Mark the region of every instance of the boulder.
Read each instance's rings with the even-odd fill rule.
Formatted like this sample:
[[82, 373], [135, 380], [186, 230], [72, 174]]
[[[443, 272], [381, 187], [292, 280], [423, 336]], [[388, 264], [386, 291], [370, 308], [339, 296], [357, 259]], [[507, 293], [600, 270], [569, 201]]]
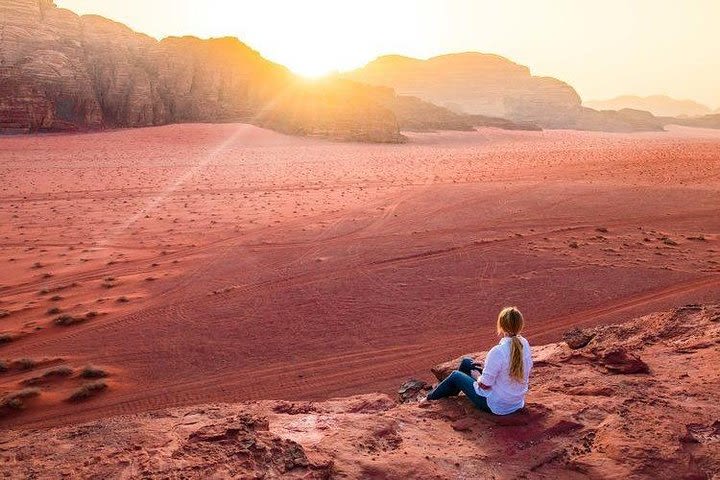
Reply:
[[563, 340], [572, 350], [583, 348], [594, 338], [595, 334], [591, 331], [587, 331], [575, 328], [563, 334]]
[[410, 379], [401, 385], [398, 390], [398, 394], [400, 403], [410, 403], [416, 401], [432, 388], [424, 381], [414, 379]]

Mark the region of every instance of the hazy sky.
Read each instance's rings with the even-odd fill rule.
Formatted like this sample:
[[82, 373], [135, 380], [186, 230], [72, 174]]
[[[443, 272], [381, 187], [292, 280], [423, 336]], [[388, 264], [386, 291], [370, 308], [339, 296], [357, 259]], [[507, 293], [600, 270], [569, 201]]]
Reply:
[[530, 67], [534, 74], [554, 76], [572, 84], [584, 99], [602, 99], [623, 94], [661, 94], [697, 100], [717, 109], [720, 104], [720, 0], [329, 0], [56, 0], [57, 4], [80, 13], [97, 13], [122, 22], [136, 30], [160, 38], [170, 35], [195, 35], [200, 37], [237, 36], [267, 58], [287, 66], [298, 73], [312, 75], [355, 68], [380, 55], [394, 53], [424, 58], [444, 53], [463, 51], [480, 51], [500, 54]]

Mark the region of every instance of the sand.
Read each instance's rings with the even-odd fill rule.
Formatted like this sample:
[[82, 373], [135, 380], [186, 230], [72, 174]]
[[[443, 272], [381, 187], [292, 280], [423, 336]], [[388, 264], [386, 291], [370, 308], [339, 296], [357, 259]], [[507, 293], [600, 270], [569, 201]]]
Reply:
[[[50, 365], [69, 365], [75, 374], [45, 382], [32, 407], [0, 419], [3, 427], [36, 427], [70, 424], [102, 417], [217, 401], [234, 402], [259, 399], [320, 400], [342, 395], [394, 391], [407, 376], [426, 377], [429, 366], [466, 352], [485, 349], [494, 343], [493, 322], [499, 307], [516, 304], [527, 316], [527, 337], [536, 344], [558, 340], [568, 328], [615, 322], [682, 303], [719, 301], [720, 281], [720, 131], [672, 127], [670, 132], [633, 135], [561, 131], [513, 132], [489, 129], [471, 133], [410, 134], [406, 145], [351, 144], [290, 137], [246, 125], [182, 125], [91, 134], [0, 137], [0, 317], [0, 356], [11, 368], [0, 376], [0, 393], [12, 392]], [[64, 401], [83, 381], [76, 373], [90, 363], [107, 371], [109, 388], [87, 402]], [[54, 323], [63, 313], [80, 321], [64, 327]], [[14, 361], [26, 358], [38, 363], [27, 371]]]

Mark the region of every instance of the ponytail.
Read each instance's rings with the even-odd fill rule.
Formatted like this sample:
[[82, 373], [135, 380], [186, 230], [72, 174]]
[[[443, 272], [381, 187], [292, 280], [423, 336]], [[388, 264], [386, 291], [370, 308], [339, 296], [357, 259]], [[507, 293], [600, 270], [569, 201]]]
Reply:
[[524, 382], [524, 377], [523, 352], [523, 347], [522, 343], [518, 337], [514, 335], [511, 338], [510, 367], [509, 373], [511, 378], [519, 382]]
[[511, 378], [519, 382], [524, 382], [523, 344], [517, 336], [523, 327], [524, 320], [520, 311], [515, 307], [507, 307], [502, 310], [498, 316], [497, 327], [498, 334], [504, 334], [510, 336], [511, 341], [510, 362], [509, 374]]

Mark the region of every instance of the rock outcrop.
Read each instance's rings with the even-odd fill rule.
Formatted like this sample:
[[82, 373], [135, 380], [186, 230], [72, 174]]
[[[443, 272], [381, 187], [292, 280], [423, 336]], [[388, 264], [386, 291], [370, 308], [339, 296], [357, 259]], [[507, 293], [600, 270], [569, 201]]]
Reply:
[[660, 120], [667, 125], [680, 125], [701, 128], [720, 129], [720, 113], [716, 113], [693, 118], [660, 117]]
[[651, 118], [640, 119], [617, 112], [602, 112], [582, 107], [580, 97], [570, 85], [555, 78], [533, 76], [528, 68], [496, 55], [470, 52], [468, 53], [443, 55], [426, 60], [422, 60], [400, 56], [387, 56], [379, 58], [360, 69], [348, 73], [347, 77], [361, 82], [394, 88], [398, 94], [414, 96], [461, 113], [504, 118], [516, 123], [535, 124], [545, 128], [565, 128], [587, 130], [620, 131], [661, 130], [662, 126]]
[[[98, 16], [79, 16], [68, 10], [57, 8], [51, 0], [3, 0], [0, 4], [0, 131], [23, 132], [70, 130], [147, 126], [181, 122], [207, 122], [240, 121], [260, 123], [279, 130], [369, 141], [402, 141], [396, 119], [387, 109], [343, 86], [348, 97], [340, 98], [337, 93], [319, 94], [316, 89], [303, 84], [286, 69], [265, 59], [235, 38], [201, 40], [193, 37], [169, 38], [159, 41], [135, 32], [123, 25]], [[360, 108], [356, 96], [365, 100]], [[276, 126], [271, 119], [283, 119]]]
[[[477, 411], [463, 396], [420, 404], [415, 401], [428, 389], [424, 381], [409, 381], [400, 390], [401, 404], [381, 393], [317, 402], [268, 401], [187, 407], [105, 419], [82, 425], [35, 431], [5, 431], [0, 434], [0, 465], [10, 478], [44, 478], [48, 476], [129, 478], [144, 477], [181, 478], [440, 478], [636, 478], [640, 479], [715, 478], [720, 470], [720, 412], [717, 398], [720, 386], [720, 305], [689, 305], [671, 311], [654, 314], [622, 324], [573, 331], [560, 343], [533, 347], [535, 366], [526, 408], [514, 414], [500, 417]], [[457, 364], [457, 359], [432, 368], [438, 378], [444, 378]], [[470, 355], [482, 360], [484, 352]]]
[[665, 95], [656, 95], [643, 97], [632, 95], [625, 95], [606, 100], [587, 101], [582, 103], [587, 107], [599, 110], [616, 110], [629, 109], [647, 111], [658, 117], [693, 117], [706, 115], [711, 113], [710, 108], [697, 102], [690, 100], [680, 100], [669, 97]]

